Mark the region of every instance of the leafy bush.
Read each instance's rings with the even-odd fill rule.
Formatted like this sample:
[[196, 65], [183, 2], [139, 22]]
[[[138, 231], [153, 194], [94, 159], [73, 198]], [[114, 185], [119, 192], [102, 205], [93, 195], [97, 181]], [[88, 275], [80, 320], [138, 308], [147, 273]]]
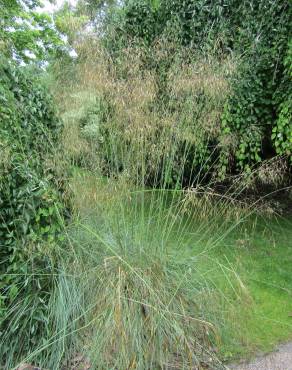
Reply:
[[[238, 44], [241, 40], [249, 48], [244, 51], [241, 67], [238, 72], [238, 76], [233, 85], [233, 93], [225, 110], [222, 120], [223, 136], [233, 135], [237, 138], [233, 151], [233, 161], [237, 170], [243, 170], [250, 172], [254, 165], [279, 154], [290, 156], [289, 150], [286, 150], [289, 133], [289, 94], [291, 97], [291, 85], [288, 83], [285, 68], [288, 62], [286, 58], [289, 35], [289, 23], [291, 23], [291, 16], [288, 10], [288, 5], [285, 1], [280, 4], [272, 1], [269, 7], [263, 2], [259, 2], [255, 8], [255, 14], [242, 13], [247, 16], [245, 26], [250, 34], [249, 38], [238, 34]], [[243, 51], [240, 43], [235, 50]], [[226, 159], [222, 163], [227, 166]], [[255, 28], [258, 23], [258, 30]]]
[[129, 40], [150, 46], [154, 44], [157, 39], [163, 38], [169, 41], [185, 46], [195, 46], [197, 49], [204, 46], [208, 40], [209, 44], [223, 34], [223, 31], [229, 30], [226, 24], [227, 17], [233, 4], [229, 1], [230, 4], [222, 4], [221, 0], [213, 1], [211, 5], [208, 0], [188, 0], [184, 1], [176, 0], [127, 0], [121, 10], [117, 7], [117, 11], [110, 14], [107, 20], [106, 24], [108, 32], [106, 39], [111, 49], [116, 50], [120, 47], [124, 48]]
[[289, 156], [291, 163], [292, 159], [292, 90], [291, 86], [292, 68], [292, 41], [290, 41], [288, 47], [287, 55], [284, 60], [284, 64], [285, 68], [283, 79], [279, 88], [280, 92], [275, 98], [276, 102], [278, 105], [277, 119], [275, 124], [272, 130], [272, 140], [277, 154]]
[[[0, 189], [0, 254], [1, 264], [0, 291], [1, 295], [0, 330], [2, 337], [5, 329], [10, 335], [1, 346], [1, 360], [8, 353], [15, 342], [14, 331], [22, 332], [23, 338], [23, 345], [19, 350], [19, 354], [23, 350], [27, 350], [45, 328], [44, 314], [52, 280], [49, 273], [52, 267], [51, 258], [54, 254], [54, 244], [58, 239], [62, 224], [62, 210], [61, 199], [52, 178], [53, 172], [52, 160], [61, 129], [61, 123], [56, 117], [52, 101], [45, 88], [39, 81], [36, 70], [33, 71], [35, 76], [25, 69], [17, 68], [5, 60], [1, 60], [0, 67]], [[38, 271], [48, 271], [47, 278], [37, 276]], [[29, 321], [34, 323], [27, 331]], [[14, 327], [8, 324], [14, 320]], [[16, 304], [23, 300], [23, 305]], [[36, 277], [32, 278], [35, 273]]]

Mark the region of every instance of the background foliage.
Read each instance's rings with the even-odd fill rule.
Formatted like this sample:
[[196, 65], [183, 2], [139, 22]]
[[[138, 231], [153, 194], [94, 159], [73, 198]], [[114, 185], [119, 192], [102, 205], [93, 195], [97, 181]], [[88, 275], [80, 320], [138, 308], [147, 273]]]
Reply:
[[[146, 68], [155, 66], [158, 72], [159, 81], [164, 81], [164, 77], [171, 65], [175, 54], [181, 54], [182, 47], [188, 50], [189, 63], [193, 63], [199, 55], [214, 55], [222, 61], [231, 55], [236, 56], [240, 62], [235, 72], [231, 77], [232, 89], [228, 100], [225, 105], [221, 120], [221, 134], [218, 141], [220, 147], [218, 171], [223, 180], [228, 173], [249, 172], [262, 162], [278, 155], [284, 156], [284, 161], [291, 161], [291, 88], [291, 40], [291, 29], [292, 15], [291, 2], [287, 1], [220, 0], [212, 1], [202, 0], [198, 1], [190, 0], [181, 1], [147, 0], [135, 1], [127, 0], [124, 5], [107, 16], [105, 42], [110, 53], [119, 61], [119, 50], [130, 44], [137, 44], [149, 50], [150, 56], [146, 61]], [[172, 52], [157, 60], [157, 54], [152, 53], [160, 39], [173, 45]], [[161, 94], [165, 93], [165, 86], [161, 84]]]

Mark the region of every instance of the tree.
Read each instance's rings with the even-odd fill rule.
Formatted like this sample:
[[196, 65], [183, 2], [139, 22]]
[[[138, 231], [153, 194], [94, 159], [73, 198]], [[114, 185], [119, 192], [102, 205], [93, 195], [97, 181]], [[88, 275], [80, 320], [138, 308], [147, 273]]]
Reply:
[[64, 44], [59, 34], [55, 28], [51, 17], [47, 14], [41, 13], [37, 11], [38, 7], [42, 6], [41, 0], [0, 0], [0, 51], [9, 58], [21, 62], [29, 63], [33, 61], [40, 62], [47, 60], [59, 50]]

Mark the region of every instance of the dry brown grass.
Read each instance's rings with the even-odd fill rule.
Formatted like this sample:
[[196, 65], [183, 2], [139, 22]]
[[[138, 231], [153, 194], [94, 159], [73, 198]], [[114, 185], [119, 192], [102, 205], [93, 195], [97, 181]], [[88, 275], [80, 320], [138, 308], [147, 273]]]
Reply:
[[[156, 102], [160, 98], [156, 71], [145, 68], [145, 52], [140, 48], [130, 47], [124, 51], [118, 62], [113, 63], [97, 39], [88, 39], [78, 43], [77, 50], [80, 60], [76, 68], [75, 84], [71, 82], [70, 87], [61, 98], [65, 126], [63, 138], [63, 144], [68, 156], [77, 159], [84, 157], [96, 168], [101, 167], [105, 150], [112, 158], [112, 162], [117, 162], [116, 168], [122, 163], [123, 170], [128, 172], [133, 180], [144, 171], [142, 177], [155, 178], [165, 163], [174, 168], [180, 177], [187, 153], [192, 149], [194, 157], [205, 150], [208, 142], [217, 139], [220, 132], [220, 116], [230, 89], [228, 78], [235, 68], [235, 62], [231, 60], [219, 61], [198, 57], [191, 65], [175, 60], [167, 75], [166, 82], [169, 103], [164, 106]], [[107, 134], [101, 137], [100, 142], [85, 139], [80, 130], [80, 121], [99, 99], [109, 102], [111, 107], [111, 114], [106, 117], [103, 122], [93, 122], [97, 128], [102, 125], [102, 130]], [[162, 60], [173, 50], [173, 46], [159, 43], [154, 50], [156, 61]]]

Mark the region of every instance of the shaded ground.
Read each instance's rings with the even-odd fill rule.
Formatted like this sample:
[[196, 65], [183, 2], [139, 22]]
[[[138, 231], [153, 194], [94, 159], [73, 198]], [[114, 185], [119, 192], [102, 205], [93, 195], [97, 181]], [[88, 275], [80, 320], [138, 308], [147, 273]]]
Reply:
[[229, 366], [229, 369], [236, 370], [292, 370], [292, 342], [284, 345], [279, 346], [277, 351], [267, 355], [261, 356], [249, 363], [244, 363], [236, 365]]

